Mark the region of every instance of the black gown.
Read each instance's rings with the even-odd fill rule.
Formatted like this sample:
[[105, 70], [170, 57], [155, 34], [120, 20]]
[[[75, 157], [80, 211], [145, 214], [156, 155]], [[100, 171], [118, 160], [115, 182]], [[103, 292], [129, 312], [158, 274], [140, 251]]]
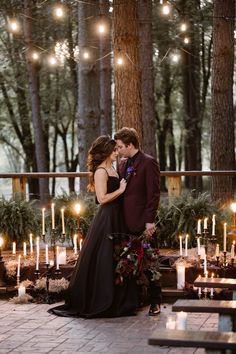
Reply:
[[[122, 285], [114, 285], [114, 278], [113, 249], [113, 240], [109, 235], [116, 233], [124, 233], [126, 229], [124, 223], [121, 210], [120, 199], [119, 198], [109, 203], [101, 205], [90, 227], [73, 273], [70, 282], [67, 299], [64, 305], [58, 306], [49, 310], [49, 312], [61, 316], [74, 316], [90, 318], [97, 317], [113, 317], [129, 315], [133, 314], [138, 306], [138, 293], [136, 283], [134, 279], [129, 280]], [[119, 178], [112, 176], [108, 176], [107, 191], [109, 194], [119, 188]]]

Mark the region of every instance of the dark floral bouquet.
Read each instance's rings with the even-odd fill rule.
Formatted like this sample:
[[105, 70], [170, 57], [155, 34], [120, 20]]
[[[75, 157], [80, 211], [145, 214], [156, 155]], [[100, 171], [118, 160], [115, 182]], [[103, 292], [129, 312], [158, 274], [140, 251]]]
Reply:
[[121, 285], [128, 279], [134, 277], [139, 285], [144, 285], [148, 286], [149, 281], [159, 281], [161, 275], [159, 271], [159, 261], [158, 263], [159, 249], [151, 247], [150, 240], [146, 239], [144, 233], [140, 237], [136, 237], [132, 235], [122, 234], [113, 234], [108, 237], [113, 238], [114, 246], [114, 260], [115, 282], [116, 285]]

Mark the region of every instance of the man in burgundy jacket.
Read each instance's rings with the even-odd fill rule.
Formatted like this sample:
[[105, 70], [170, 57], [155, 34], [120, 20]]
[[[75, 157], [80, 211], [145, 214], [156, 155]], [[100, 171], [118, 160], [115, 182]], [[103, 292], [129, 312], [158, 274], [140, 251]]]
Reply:
[[[123, 198], [123, 210], [126, 224], [131, 234], [136, 235], [141, 235], [144, 231], [147, 236], [151, 238], [155, 233], [155, 218], [156, 216], [160, 198], [160, 175], [159, 166], [156, 160], [152, 157], [140, 151], [139, 144], [139, 138], [135, 129], [124, 127], [117, 132], [114, 137], [117, 143], [117, 146], [120, 156], [126, 158], [121, 161], [118, 169], [121, 178], [125, 178], [127, 181], [127, 186]], [[160, 314], [161, 294], [161, 287], [150, 280], [150, 304], [149, 315], [154, 316]]]

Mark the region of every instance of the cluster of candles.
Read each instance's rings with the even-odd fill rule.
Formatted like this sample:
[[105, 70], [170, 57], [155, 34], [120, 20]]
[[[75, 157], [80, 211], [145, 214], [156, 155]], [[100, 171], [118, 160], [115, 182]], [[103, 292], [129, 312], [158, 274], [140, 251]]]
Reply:
[[[210, 288], [210, 297], [213, 298], [214, 292], [214, 288]], [[198, 289], [198, 295], [200, 298], [202, 294], [202, 290], [200, 286]], [[208, 272], [206, 269], [204, 272], [206, 278], [208, 278]], [[204, 288], [203, 292], [206, 294], [207, 294], [208, 290], [207, 288]], [[214, 273], [212, 273], [211, 276], [212, 280], [214, 277]]]
[[[200, 240], [200, 235], [202, 234], [201, 225], [202, 220], [198, 220], [197, 223], [197, 236], [198, 234], [197, 241], [197, 249], [199, 257], [202, 254]], [[227, 252], [227, 223], [224, 223], [223, 242], [223, 252]], [[181, 235], [179, 236], [180, 252], [180, 256], [183, 256], [183, 236]], [[189, 236], [190, 235], [186, 234], [185, 239], [185, 257], [189, 256], [188, 255], [188, 240]], [[215, 215], [213, 215], [212, 218], [212, 236], [215, 236], [215, 227], [216, 223], [215, 219]], [[208, 218], [204, 218], [203, 223], [203, 227], [205, 233], [208, 229]], [[231, 258], [234, 259], [235, 253], [235, 243], [234, 241], [231, 247]], [[217, 244], [216, 247], [216, 257], [219, 257], [219, 244]]]
[[[56, 246], [56, 268], [59, 269], [59, 265], [61, 264], [65, 264], [66, 262], [66, 247], [62, 247]], [[40, 244], [40, 239], [38, 236], [36, 239], [36, 271], [40, 270], [39, 269]], [[52, 266], [54, 265], [54, 261], [52, 259], [49, 263], [49, 249], [48, 244], [45, 244], [45, 262], [46, 264], [50, 264]], [[77, 247], [78, 240], [78, 236], [76, 233], [73, 238], [74, 254], [78, 254], [78, 245]], [[32, 235], [31, 233], [29, 237], [30, 243], [30, 255], [32, 256], [34, 251], [33, 250], [33, 240]], [[17, 274], [18, 278], [20, 276], [21, 256], [22, 255], [18, 255], [18, 259]], [[26, 257], [27, 255], [27, 246], [26, 242], [23, 242], [23, 256]], [[12, 250], [12, 254], [16, 256], [16, 242], [13, 242]], [[79, 250], [81, 251], [82, 247], [82, 243], [83, 241], [84, 240], [80, 239], [79, 244]]]
[[187, 326], [187, 313], [183, 311], [181, 311], [177, 313], [176, 317], [171, 315], [167, 317], [166, 328], [168, 329], [172, 329], [185, 330]]

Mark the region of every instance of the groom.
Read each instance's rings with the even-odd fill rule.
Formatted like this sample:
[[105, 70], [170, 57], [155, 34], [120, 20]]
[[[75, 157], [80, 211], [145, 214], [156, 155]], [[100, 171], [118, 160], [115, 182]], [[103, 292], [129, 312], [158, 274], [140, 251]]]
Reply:
[[[140, 150], [138, 133], [137, 135], [136, 129], [124, 127], [117, 132], [114, 137], [116, 141], [118, 150], [120, 156], [127, 159], [122, 159], [118, 169], [121, 178], [125, 178], [127, 181], [127, 185], [126, 190], [123, 196], [123, 210], [126, 224], [131, 234], [139, 236], [145, 231], [145, 233], [151, 239], [155, 232], [155, 219], [160, 197], [160, 173], [157, 161], [152, 157], [144, 153]], [[155, 316], [160, 313], [161, 295], [161, 287], [149, 278], [150, 284], [150, 303], [149, 316]]]

